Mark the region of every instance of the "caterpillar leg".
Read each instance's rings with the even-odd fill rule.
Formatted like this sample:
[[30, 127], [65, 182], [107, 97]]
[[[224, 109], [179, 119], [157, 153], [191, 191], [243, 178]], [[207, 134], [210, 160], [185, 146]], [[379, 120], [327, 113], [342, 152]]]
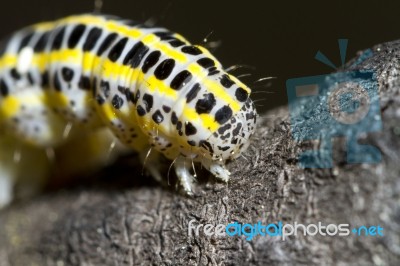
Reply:
[[192, 168], [192, 163], [191, 159], [186, 158], [182, 156], [179, 156], [175, 161], [174, 165], [175, 169], [175, 172], [179, 180], [179, 181], [182, 186], [184, 190], [188, 195], [192, 195], [193, 193], [192, 186], [195, 180], [195, 178], [190, 172], [191, 166]]
[[202, 164], [208, 171], [212, 173], [215, 177], [224, 182], [228, 182], [231, 174], [225, 167], [226, 166], [217, 163], [217, 162], [209, 160], [205, 160]]
[[44, 150], [22, 143], [12, 136], [0, 134], [0, 208], [4, 207], [12, 201], [14, 196], [14, 185], [16, 185], [16, 194], [21, 197], [30, 196], [40, 191], [46, 180], [49, 175], [49, 170], [50, 168], [49, 161]]
[[144, 150], [139, 153], [139, 155], [141, 162], [143, 166], [151, 175], [156, 181], [161, 183], [163, 179], [162, 176], [161, 172], [160, 153], [153, 149], [149, 149], [151, 150]]
[[15, 176], [13, 173], [2, 167], [0, 167], [0, 209], [7, 205], [12, 201], [13, 197], [13, 188], [15, 180]]
[[15, 140], [0, 133], [0, 209], [5, 206], [9, 204], [13, 198], [13, 194], [14, 184], [16, 181], [18, 174], [18, 169], [15, 164], [13, 159], [16, 146]]

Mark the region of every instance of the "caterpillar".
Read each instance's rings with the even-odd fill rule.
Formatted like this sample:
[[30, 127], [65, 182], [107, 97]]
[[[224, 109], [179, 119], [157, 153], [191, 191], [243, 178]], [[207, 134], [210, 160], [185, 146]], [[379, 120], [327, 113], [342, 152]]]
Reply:
[[[148, 171], [157, 179], [162, 179], [159, 162], [162, 155], [173, 162], [176, 175], [185, 192], [191, 194], [194, 175], [191, 171], [193, 163], [200, 164], [217, 178], [225, 182], [229, 180], [230, 173], [225, 166], [226, 161], [237, 158], [249, 145], [249, 139], [255, 129], [257, 113], [250, 97], [250, 89], [238, 79], [226, 72], [219, 61], [205, 47], [190, 44], [185, 38], [164, 28], [152, 27], [116, 17], [103, 15], [83, 14], [64, 18], [51, 22], [44, 22], [27, 27], [13, 34], [1, 44], [0, 57], [0, 138], [11, 136], [19, 142], [43, 149], [53, 148], [69, 142], [73, 137], [80, 138], [84, 133], [107, 127], [125, 147], [138, 152]], [[6, 179], [8, 171], [0, 169], [0, 188]], [[74, 134], [65, 135], [66, 128], [74, 127]], [[4, 163], [0, 163], [0, 168], [11, 167]]]

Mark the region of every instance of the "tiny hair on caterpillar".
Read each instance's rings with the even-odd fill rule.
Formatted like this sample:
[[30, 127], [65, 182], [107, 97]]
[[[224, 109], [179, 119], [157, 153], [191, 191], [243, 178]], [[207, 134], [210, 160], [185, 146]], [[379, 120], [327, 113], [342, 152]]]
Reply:
[[[227, 73], [217, 59], [204, 47], [190, 44], [185, 38], [164, 28], [152, 27], [113, 16], [88, 14], [70, 16], [51, 22], [43, 22], [19, 30], [1, 43], [0, 50], [0, 205], [6, 205], [12, 198], [12, 186], [21, 178], [28, 175], [38, 179], [48, 174], [52, 163], [48, 155], [53, 150], [72, 149], [70, 161], [81, 169], [88, 165], [95, 167], [96, 162], [106, 163], [121, 153], [133, 150], [138, 152], [146, 170], [159, 181], [166, 173], [162, 173], [159, 160], [163, 156], [172, 161], [179, 183], [187, 194], [193, 193], [192, 186], [195, 178], [191, 172], [194, 163], [200, 164], [217, 178], [225, 182], [229, 180], [230, 173], [225, 166], [226, 161], [237, 158], [247, 147], [255, 128], [257, 114], [253, 103], [249, 97], [250, 89], [238, 79]], [[110, 146], [117, 146], [115, 154], [110, 156]]]

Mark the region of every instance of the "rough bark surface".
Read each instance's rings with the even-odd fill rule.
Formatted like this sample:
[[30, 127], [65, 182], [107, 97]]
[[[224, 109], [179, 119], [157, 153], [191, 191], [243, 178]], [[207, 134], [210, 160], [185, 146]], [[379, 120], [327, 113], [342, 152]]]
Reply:
[[[381, 150], [384, 158], [379, 165], [367, 164], [351, 165], [344, 163], [342, 146], [339, 141], [334, 144], [336, 164], [333, 169], [300, 169], [297, 165], [297, 156], [301, 146], [292, 140], [287, 108], [280, 108], [263, 115], [250, 147], [244, 156], [228, 165], [233, 175], [229, 184], [218, 183], [212, 179], [202, 180], [197, 184], [196, 195], [190, 198], [175, 192], [174, 187], [162, 187], [140, 176], [140, 168], [114, 167], [103, 173], [102, 185], [86, 185], [49, 193], [28, 201], [16, 203], [0, 212], [0, 265], [226, 265], [279, 265], [284, 264], [325, 265], [330, 264], [387, 265], [400, 265], [400, 88], [400, 40], [374, 47], [374, 56], [359, 65], [357, 69], [374, 69], [378, 75], [383, 125], [383, 131], [366, 138]], [[276, 237], [259, 237], [247, 242], [244, 237], [210, 237], [203, 235], [189, 237], [187, 227], [192, 218], [198, 223], [225, 224], [235, 221], [250, 223], [260, 221], [264, 224], [280, 221], [291, 223], [297, 221], [303, 223], [349, 223], [353, 225], [381, 225], [384, 229], [384, 237], [337, 237], [300, 236], [283, 241]], [[137, 178], [134, 185], [126, 186], [111, 180], [118, 175], [118, 180]]]

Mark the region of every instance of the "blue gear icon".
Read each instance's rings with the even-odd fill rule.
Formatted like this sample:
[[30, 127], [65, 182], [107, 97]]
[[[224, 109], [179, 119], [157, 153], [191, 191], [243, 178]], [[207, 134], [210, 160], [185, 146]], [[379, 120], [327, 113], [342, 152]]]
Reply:
[[[344, 71], [326, 75], [311, 76], [286, 80], [286, 85], [289, 103], [289, 107], [292, 135], [295, 140], [300, 142], [314, 140], [319, 140], [319, 150], [307, 150], [300, 154], [299, 161], [301, 167], [308, 168], [329, 168], [333, 167], [332, 150], [332, 137], [346, 137], [347, 163], [379, 163], [381, 159], [381, 151], [372, 145], [358, 143], [359, 136], [367, 133], [380, 131], [382, 127], [379, 98], [378, 83], [376, 79], [376, 73], [372, 70], [357, 70], [355, 71]], [[372, 54], [371, 50], [367, 50], [356, 63], [357, 64]], [[343, 63], [344, 57], [342, 51], [348, 40], [339, 40]], [[317, 53], [317, 59], [332, 65], [321, 53]]]

